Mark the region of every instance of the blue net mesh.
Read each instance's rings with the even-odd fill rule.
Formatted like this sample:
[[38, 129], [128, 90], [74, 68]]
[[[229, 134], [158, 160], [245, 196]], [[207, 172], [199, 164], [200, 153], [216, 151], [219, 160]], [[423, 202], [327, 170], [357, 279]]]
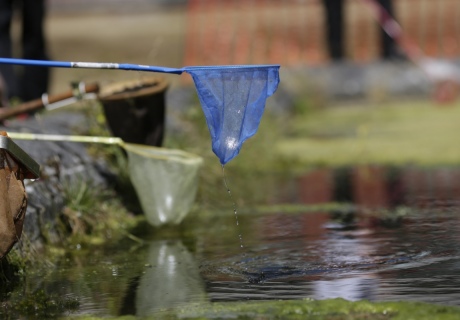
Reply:
[[238, 154], [244, 141], [254, 135], [257, 131], [265, 106], [266, 99], [276, 91], [279, 83], [279, 65], [270, 65], [268, 66], [227, 66], [205, 67], [188, 67], [184, 68], [187, 73], [191, 74], [204, 112], [212, 140], [212, 149], [222, 164], [226, 164]]

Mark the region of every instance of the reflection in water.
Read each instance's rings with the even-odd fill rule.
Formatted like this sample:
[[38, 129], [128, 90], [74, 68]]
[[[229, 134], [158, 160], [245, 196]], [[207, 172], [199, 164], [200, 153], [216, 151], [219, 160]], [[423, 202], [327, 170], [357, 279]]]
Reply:
[[347, 300], [354, 301], [365, 299], [374, 301], [376, 292], [378, 289], [378, 278], [370, 276], [352, 276], [354, 277], [341, 278], [339, 277], [333, 280], [318, 280], [313, 283], [314, 289], [314, 299], [323, 299], [342, 298]]
[[[372, 232], [363, 230], [359, 231], [333, 231], [325, 232], [326, 237], [321, 242], [324, 255], [322, 260], [326, 264], [351, 266], [352, 269], [358, 269], [359, 266], [366, 267], [366, 265], [375, 263], [375, 258], [379, 253], [378, 243], [369, 240], [368, 236]], [[313, 298], [318, 299], [341, 298], [353, 301], [363, 299], [374, 300], [379, 284], [378, 277], [374, 272], [370, 271], [362, 274], [354, 274], [352, 272], [344, 277], [343, 274], [334, 274], [326, 276], [320, 280], [313, 281], [313, 287], [314, 289]]]
[[136, 316], [142, 317], [151, 315], [162, 310], [185, 305], [189, 303], [193, 303], [206, 301], [206, 295], [203, 281], [200, 276], [199, 271], [193, 256], [180, 241], [155, 241], [150, 243], [145, 266], [145, 271], [138, 281], [132, 282], [138, 284], [134, 296], [129, 294], [125, 297], [124, 307], [121, 313], [124, 314], [128, 313], [130, 301], [134, 300], [135, 309], [133, 310]]
[[405, 167], [391, 167], [371, 165], [348, 168], [333, 169], [327, 168], [315, 168], [297, 179], [298, 201], [307, 204], [314, 204], [338, 201], [339, 202], [351, 202], [365, 209], [393, 208], [399, 205], [408, 205], [412, 207], [422, 208], [440, 204], [447, 205], [458, 204], [458, 197], [460, 193], [460, 169], [455, 167], [423, 168], [409, 166]]
[[[460, 251], [456, 245], [460, 239], [457, 229], [459, 223], [455, 215], [432, 211], [430, 215], [409, 218], [397, 228], [357, 225], [353, 228], [330, 228], [330, 213], [276, 214], [262, 216], [243, 221], [251, 224], [250, 229], [255, 231], [247, 237], [250, 250], [244, 259], [238, 256], [212, 261], [216, 252], [209, 251], [204, 260], [202, 271], [210, 300], [215, 301], [270, 299], [293, 299], [309, 298], [322, 299], [339, 297], [350, 300], [366, 299], [371, 300], [400, 300], [433, 301], [456, 305], [460, 303]], [[426, 295], [427, 290], [436, 294], [436, 298]]]

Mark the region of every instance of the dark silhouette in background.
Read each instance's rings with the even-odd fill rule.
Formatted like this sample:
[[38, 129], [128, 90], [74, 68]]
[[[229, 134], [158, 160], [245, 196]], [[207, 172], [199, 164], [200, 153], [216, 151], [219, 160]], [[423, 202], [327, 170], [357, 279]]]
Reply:
[[[344, 8], [345, 0], [323, 0], [325, 8], [326, 24], [326, 41], [329, 55], [332, 60], [340, 60], [345, 57], [344, 50], [344, 32], [345, 28], [344, 19]], [[382, 59], [389, 59], [400, 58], [401, 56], [398, 50], [397, 45], [393, 39], [381, 29], [381, 51], [380, 55]], [[386, 9], [389, 14], [394, 18], [394, 11], [392, 3], [392, 0], [376, 0], [382, 7]]]
[[323, 0], [325, 8], [326, 28], [326, 42], [329, 53], [331, 59], [335, 60], [339, 60], [344, 58], [344, 47], [343, 43], [344, 33], [344, 23], [343, 14], [344, 0]]
[[[381, 40], [382, 46], [381, 57], [384, 59], [400, 58], [401, 54], [394, 39], [392, 38], [381, 28]], [[391, 0], [378, 0], [381, 6], [388, 12], [391, 17], [395, 18], [394, 8]]]
[[[21, 57], [27, 59], [47, 59], [44, 31], [45, 5], [45, 0], [0, 0], [0, 57], [13, 57], [13, 45], [11, 35], [11, 28], [13, 16], [15, 12], [20, 13], [21, 21]], [[16, 97], [24, 101], [28, 101], [38, 98], [47, 91], [49, 80], [49, 69], [41, 67], [23, 67], [21, 68], [10, 65], [0, 64], [0, 73], [4, 80], [6, 88], [6, 98]]]

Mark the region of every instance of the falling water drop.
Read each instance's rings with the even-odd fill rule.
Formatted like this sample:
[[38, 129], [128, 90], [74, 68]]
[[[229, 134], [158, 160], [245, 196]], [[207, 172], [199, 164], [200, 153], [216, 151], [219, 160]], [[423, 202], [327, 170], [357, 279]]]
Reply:
[[[239, 223], [238, 214], [237, 210], [236, 203], [233, 198], [230, 188], [228, 186], [227, 179], [225, 175], [225, 172], [224, 165], [222, 165], [222, 173], [225, 187], [230, 198], [232, 202], [233, 206], [233, 211], [235, 216], [236, 224], [239, 228]], [[239, 236], [240, 246], [242, 248], [244, 248], [243, 239], [242, 235], [240, 232], [238, 236]]]

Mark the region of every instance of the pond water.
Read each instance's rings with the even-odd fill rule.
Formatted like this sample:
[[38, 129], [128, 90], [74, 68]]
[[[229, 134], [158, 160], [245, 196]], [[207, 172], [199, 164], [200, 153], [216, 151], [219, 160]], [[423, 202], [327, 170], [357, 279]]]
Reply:
[[[312, 204], [343, 200], [355, 205], [338, 211], [310, 212], [240, 213], [237, 227], [232, 211], [201, 220], [190, 217], [175, 236], [156, 234], [136, 234], [147, 242], [141, 245], [128, 240], [117, 248], [92, 250], [76, 246], [56, 265], [27, 274], [24, 287], [13, 290], [11, 297], [40, 289], [66, 299], [75, 299], [79, 304], [74, 314], [114, 315], [132, 314], [142, 316], [155, 314], [166, 308], [185, 306], [191, 303], [210, 301], [234, 301], [307, 298], [322, 299], [340, 297], [350, 300], [367, 299], [377, 301], [412, 300], [460, 306], [460, 178], [460, 170], [453, 168], [432, 169], [365, 167], [336, 170], [319, 169], [292, 180], [287, 193], [278, 195], [278, 200]], [[385, 212], [398, 213], [396, 218], [381, 218]], [[239, 234], [243, 236], [244, 248], [240, 247]]]

